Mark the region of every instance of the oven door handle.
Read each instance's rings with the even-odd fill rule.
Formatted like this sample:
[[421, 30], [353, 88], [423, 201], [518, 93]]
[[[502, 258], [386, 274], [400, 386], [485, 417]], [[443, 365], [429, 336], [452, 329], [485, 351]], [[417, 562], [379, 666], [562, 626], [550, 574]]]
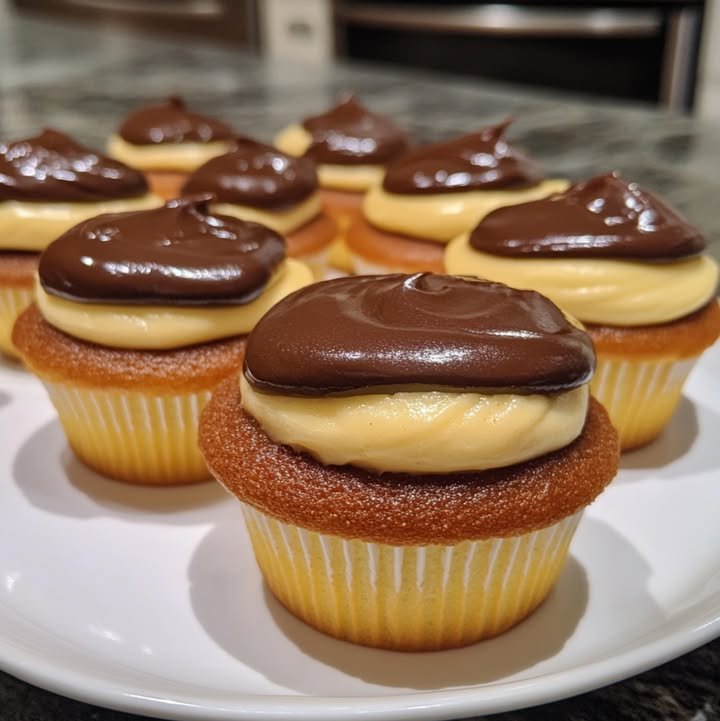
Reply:
[[72, 5], [88, 9], [140, 15], [159, 15], [177, 17], [220, 17], [223, 13], [223, 8], [219, 0], [173, 0], [173, 2], [163, 2], [163, 0], [64, 0], [66, 5]]
[[661, 13], [657, 10], [593, 9], [564, 8], [560, 9], [519, 7], [502, 4], [430, 9], [422, 8], [410, 8], [406, 5], [343, 4], [336, 6], [336, 18], [344, 24], [353, 24], [379, 26], [386, 28], [440, 32], [489, 35], [536, 36], [641, 37], [655, 35], [661, 29], [662, 21]]

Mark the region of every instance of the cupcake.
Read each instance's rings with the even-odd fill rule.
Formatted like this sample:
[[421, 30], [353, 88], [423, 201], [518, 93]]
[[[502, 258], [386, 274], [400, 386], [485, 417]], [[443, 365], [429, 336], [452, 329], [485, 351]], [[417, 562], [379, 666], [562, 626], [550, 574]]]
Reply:
[[182, 190], [183, 194], [212, 193], [215, 197], [212, 211], [260, 223], [282, 234], [286, 238], [288, 255], [299, 258], [310, 265], [321, 278], [327, 269], [329, 248], [338, 235], [337, 223], [321, 208], [315, 164], [310, 159], [290, 157], [272, 147], [247, 138], [237, 138], [235, 148], [227, 154], [209, 160], [189, 177]]
[[285, 258], [283, 237], [260, 225], [210, 213], [203, 198], [172, 201], [155, 210], [97, 216], [74, 227], [54, 241], [40, 257], [36, 301], [16, 322], [12, 338], [27, 366], [44, 382], [70, 444], [78, 458], [97, 471], [118, 480], [143, 484], [183, 484], [204, 480], [209, 476], [196, 444], [198, 414], [218, 382], [239, 372], [246, 336], [260, 317], [279, 299], [312, 280], [310, 270], [297, 261]]
[[444, 246], [460, 233], [470, 230], [479, 219], [495, 208], [519, 203], [548, 195], [567, 186], [563, 180], [546, 180], [536, 164], [504, 140], [507, 122], [459, 138], [415, 149], [388, 167], [383, 183], [370, 189], [363, 203], [363, 217], [355, 219], [345, 238], [357, 273], [442, 271]]
[[461, 646], [501, 633], [527, 616], [541, 603], [560, 574], [579, 515], [615, 476], [619, 456], [617, 436], [602, 407], [589, 396], [587, 383], [595, 363], [591, 340], [550, 301], [536, 293], [474, 279], [422, 274], [341, 278], [310, 286], [284, 299], [261, 320], [248, 338], [243, 374], [220, 385], [201, 417], [199, 437], [202, 451], [214, 476], [241, 501], [258, 564], [271, 591], [292, 613], [325, 633], [360, 644], [398, 650], [428, 650]]
[[180, 189], [189, 174], [208, 160], [229, 151], [236, 133], [230, 126], [216, 119], [190, 111], [181, 97], [172, 96], [160, 104], [142, 108], [130, 114], [108, 141], [108, 151], [114, 157], [144, 172], [153, 191], [166, 200], [180, 195]]
[[598, 352], [598, 368], [591, 386], [593, 394], [604, 404], [618, 430], [623, 450], [641, 446], [655, 439], [669, 421], [681, 396], [683, 384], [695, 361], [720, 336], [720, 311], [715, 295], [718, 279], [718, 265], [704, 253], [706, 242], [700, 231], [656, 196], [614, 173], [592, 178], [552, 197], [493, 212], [483, 219], [470, 234], [458, 237], [447, 247], [446, 262], [448, 273], [470, 274], [540, 291], [585, 324]]
[[301, 125], [290, 125], [277, 136], [275, 143], [280, 150], [293, 155], [311, 157], [318, 165], [318, 172], [321, 188], [321, 196], [328, 212], [343, 223], [360, 213], [363, 196], [368, 189], [382, 181], [386, 165], [404, 153], [409, 147], [409, 135], [389, 118], [371, 111], [360, 103], [353, 95], [349, 95], [335, 106], [319, 115], [306, 118]]
[[31, 302], [39, 253], [56, 237], [74, 225], [97, 214], [153, 207], [162, 202], [150, 193], [142, 174], [121, 163], [104, 156], [55, 130], [46, 129], [38, 136], [7, 143], [0, 143], [0, 351], [11, 356], [17, 355], [10, 339], [12, 327], [17, 317]]

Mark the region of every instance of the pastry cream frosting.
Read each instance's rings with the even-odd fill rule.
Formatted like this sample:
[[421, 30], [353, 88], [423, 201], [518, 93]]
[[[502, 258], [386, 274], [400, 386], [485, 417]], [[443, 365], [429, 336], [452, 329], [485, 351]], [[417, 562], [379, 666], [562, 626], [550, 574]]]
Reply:
[[491, 211], [500, 207], [513, 205], [544, 197], [553, 193], [563, 191], [568, 185], [568, 181], [557, 179], [547, 179], [532, 187], [514, 190], [478, 190], [410, 195], [390, 193], [378, 185], [371, 187], [365, 197], [363, 207], [364, 215], [370, 223], [383, 230], [442, 243], [447, 243], [461, 233], [465, 232]]
[[651, 325], [669, 322], [689, 314], [706, 304], [714, 295], [718, 282], [718, 264], [707, 256], [664, 262], [650, 262], [597, 258], [541, 258], [529, 259], [505, 257], [478, 252], [469, 245], [469, 235], [460, 235], [447, 246], [445, 257], [446, 271], [454, 275], [473, 275], [508, 284], [514, 287], [536, 289], [583, 322], [619, 326]]
[[41, 251], [52, 241], [74, 225], [100, 214], [148, 209], [161, 206], [163, 202], [160, 198], [149, 193], [139, 197], [93, 202], [32, 202], [12, 200], [0, 202], [0, 250]]
[[265, 209], [230, 203], [211, 203], [211, 210], [215, 213], [239, 218], [243, 220], [259, 223], [283, 235], [287, 235], [298, 229], [321, 213], [321, 203], [318, 193], [313, 193], [310, 197], [290, 207], [279, 210]]
[[273, 440], [311, 455], [326, 465], [352, 465], [379, 472], [446, 473], [502, 467], [528, 460], [568, 445], [580, 434], [586, 417], [589, 394], [587, 385], [569, 391], [550, 395], [485, 394], [478, 392], [429, 391], [314, 398], [295, 397], [257, 392], [241, 374], [241, 392], [243, 405]]
[[233, 146], [232, 141], [190, 142], [176, 143], [161, 143], [150, 145], [136, 145], [126, 141], [118, 135], [112, 135], [108, 142], [107, 151], [113, 157], [131, 166], [144, 171], [164, 171], [191, 172], [212, 158], [227, 153]]
[[[362, 192], [382, 181], [386, 169], [381, 165], [368, 164], [354, 165], [340, 165], [319, 163], [317, 168], [318, 176], [321, 187], [358, 192]], [[276, 147], [287, 154], [299, 157], [304, 155], [312, 143], [312, 135], [300, 125], [291, 125], [284, 130], [276, 137], [275, 142]]]
[[247, 334], [267, 311], [282, 298], [301, 287], [313, 282], [312, 272], [306, 265], [293, 259], [285, 259], [260, 296], [249, 303], [236, 305], [208, 305], [200, 307], [145, 305], [76, 302], [46, 293], [38, 281], [36, 285], [37, 303], [45, 320], [60, 330], [79, 339], [110, 347], [142, 350], [175, 348], [197, 344], [232, 336]]

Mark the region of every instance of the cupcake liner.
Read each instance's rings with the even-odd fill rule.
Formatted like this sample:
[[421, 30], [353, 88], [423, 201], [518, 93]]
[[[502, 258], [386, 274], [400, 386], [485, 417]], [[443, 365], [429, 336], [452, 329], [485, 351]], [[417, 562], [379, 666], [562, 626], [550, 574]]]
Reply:
[[407, 651], [440, 649], [463, 646], [498, 634], [522, 620], [542, 602], [557, 579], [565, 561], [569, 544], [580, 518], [582, 510], [547, 528], [514, 537], [462, 542], [456, 545], [396, 546], [330, 536], [281, 522], [243, 503], [245, 518], [259, 567], [271, 591], [288, 610], [312, 626], [332, 636], [368, 646]]
[[18, 317], [31, 303], [33, 299], [33, 287], [22, 287], [6, 286], [0, 288], [0, 351], [14, 358], [20, 358], [11, 340], [13, 326]]
[[119, 390], [101, 390], [73, 387], [66, 384], [45, 382], [50, 398], [57, 411], [69, 443], [75, 453], [86, 465], [107, 476], [130, 483], [153, 485], [168, 485], [194, 483], [207, 480], [210, 476], [197, 444], [197, 431], [200, 412], [211, 396], [211, 391], [170, 396], [153, 395]]
[[622, 451], [641, 446], [653, 440], [668, 423], [680, 400], [684, 383], [697, 359], [667, 360], [643, 360], [625, 359], [598, 354], [597, 368], [590, 385], [591, 392], [605, 407], [619, 435]]

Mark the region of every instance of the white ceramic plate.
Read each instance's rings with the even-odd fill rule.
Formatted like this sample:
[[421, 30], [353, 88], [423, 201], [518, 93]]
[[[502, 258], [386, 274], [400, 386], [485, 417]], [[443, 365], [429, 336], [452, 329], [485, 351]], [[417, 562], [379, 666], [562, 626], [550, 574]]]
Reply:
[[693, 373], [685, 397], [671, 425], [653, 446], [625, 457], [621, 474], [587, 513], [573, 542], [570, 561], [550, 598], [530, 619], [497, 639], [456, 651], [412, 655], [366, 649], [327, 638], [294, 619], [265, 592], [253, 561], [236, 502], [211, 484], [181, 490], [138, 489], [113, 483], [89, 472], [71, 456], [42, 388], [26, 374], [5, 364], [0, 372], [0, 666], [23, 679], [71, 697], [122, 710], [175, 719], [336, 719], [359, 716], [371, 719], [448, 719], [538, 704], [602, 686], [670, 659], [720, 634], [720, 451], [720, 346], [705, 356]]

